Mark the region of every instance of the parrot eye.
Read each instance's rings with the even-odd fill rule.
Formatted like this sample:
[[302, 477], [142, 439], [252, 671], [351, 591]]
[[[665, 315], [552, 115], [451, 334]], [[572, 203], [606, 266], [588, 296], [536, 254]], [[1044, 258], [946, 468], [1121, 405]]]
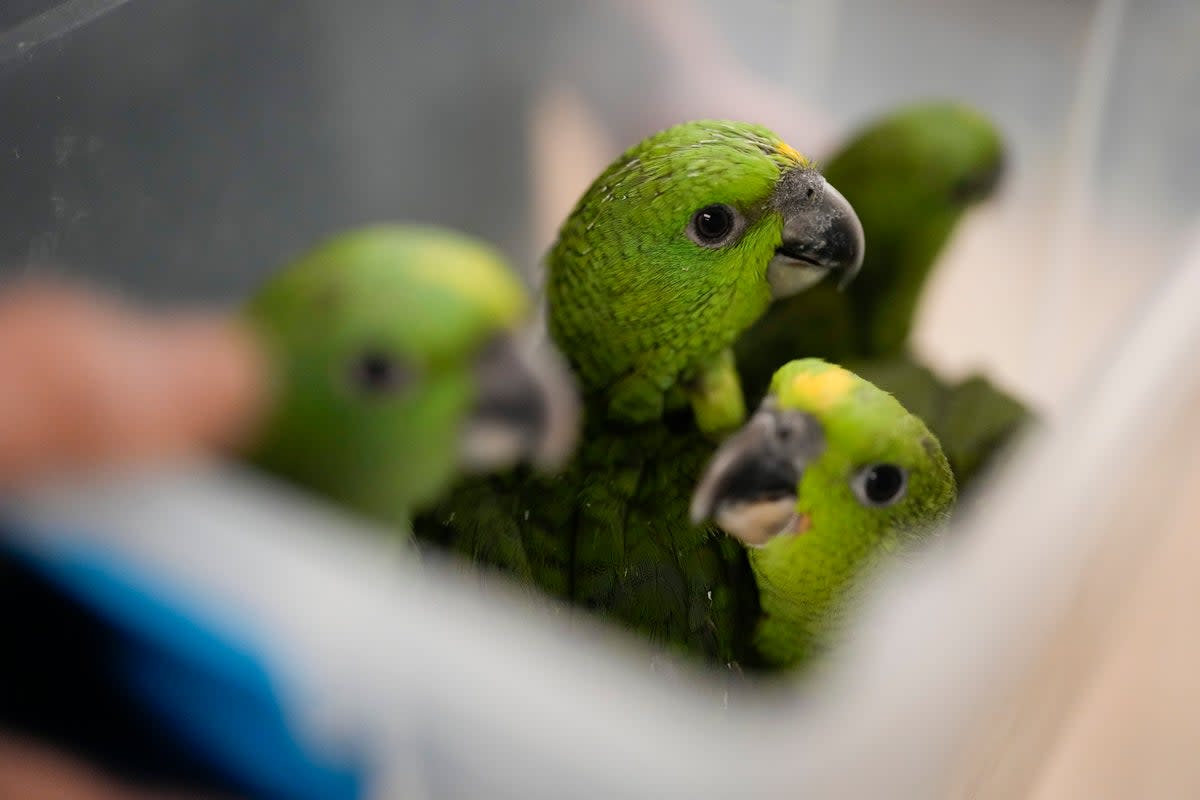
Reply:
[[353, 387], [367, 394], [381, 394], [394, 392], [408, 384], [409, 372], [391, 355], [377, 351], [366, 351], [353, 360], [350, 367], [350, 379]]
[[894, 504], [904, 497], [907, 489], [907, 475], [904, 469], [893, 464], [881, 463], [867, 466], [859, 470], [851, 480], [851, 486], [857, 498], [865, 505], [873, 507], [883, 507]]
[[690, 238], [699, 245], [712, 248], [724, 245], [737, 233], [740, 227], [738, 213], [726, 204], [713, 204], [698, 210], [691, 218], [687, 231]]

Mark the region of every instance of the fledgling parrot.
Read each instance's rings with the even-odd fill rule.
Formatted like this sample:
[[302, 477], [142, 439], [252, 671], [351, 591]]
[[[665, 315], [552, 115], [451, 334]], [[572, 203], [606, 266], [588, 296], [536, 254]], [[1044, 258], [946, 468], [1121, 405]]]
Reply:
[[765, 128], [741, 123], [703, 121], [682, 124], [652, 136], [625, 152], [593, 182], [562, 227], [547, 258], [548, 329], [573, 365], [586, 395], [616, 420], [637, 423], [660, 419], [665, 410], [690, 403], [699, 428], [715, 435], [740, 425], [745, 415], [742, 394], [729, 347], [767, 308], [771, 301], [807, 289], [832, 271], [841, 284], [852, 280], [863, 260], [863, 234], [855, 211], [803, 156]]
[[937, 440], [921, 420], [906, 410], [893, 396], [845, 369], [817, 359], [792, 361], [776, 372], [760, 408], [743, 429], [720, 447], [696, 489], [691, 510], [694, 522], [710, 519], [747, 546], [749, 566], [757, 589], [759, 614], [741, 622], [751, 630], [743, 639], [761, 662], [773, 667], [796, 667], [832, 644], [857, 588], [871, 568], [887, 556], [934, 533], [949, 515], [957, 493], [951, 468]]
[[432, 227], [395, 225], [363, 228], [331, 238], [271, 277], [250, 301], [245, 312], [276, 368], [274, 399], [261, 433], [248, 458], [256, 465], [323, 494], [356, 511], [407, 530], [411, 514], [433, 502], [461, 470], [476, 472], [507, 466], [526, 456], [547, 467], [559, 464], [573, 448], [578, 411], [570, 376], [549, 350], [535, 359], [518, 347], [516, 336], [531, 307], [525, 290], [497, 252], [470, 237]]
[[735, 661], [741, 649], [737, 622], [756, 599], [739, 545], [712, 527], [695, 527], [687, 517], [691, 491], [713, 449], [712, 440], [744, 422], [744, 402], [729, 348], [737, 336], [776, 298], [808, 287], [829, 273], [847, 281], [859, 269], [864, 245], [855, 212], [802, 156], [765, 128], [738, 122], [691, 122], [660, 132], [625, 152], [594, 181], [563, 226], [547, 260], [548, 331], [575, 371], [585, 399], [585, 423], [581, 444], [563, 472], [552, 478], [521, 470], [490, 480], [473, 480], [455, 488], [431, 513], [418, 516], [413, 528], [419, 538], [448, 548], [476, 563], [498, 568], [556, 597], [597, 611], [661, 642], [723, 663]]
[[869, 244], [860, 276], [845, 288], [827, 283], [773, 305], [736, 343], [737, 362], [749, 399], [760, 398], [777, 366], [794, 357], [815, 356], [841, 363], [894, 394], [938, 435], [962, 486], [966, 486], [998, 446], [1008, 439], [1027, 415], [1021, 403], [976, 375], [961, 383], [945, 381], [920, 364], [907, 348], [914, 314], [931, 271], [966, 211], [993, 195], [1004, 169], [1005, 148], [999, 131], [985, 115], [961, 103], [939, 102], [904, 106], [863, 127], [822, 170], [829, 180], [838, 186], [859, 214]]

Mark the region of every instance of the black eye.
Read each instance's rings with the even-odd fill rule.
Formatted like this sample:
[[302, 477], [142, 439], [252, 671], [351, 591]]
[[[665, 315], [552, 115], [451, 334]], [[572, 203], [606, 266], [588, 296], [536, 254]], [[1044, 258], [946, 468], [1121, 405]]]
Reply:
[[393, 392], [404, 386], [407, 382], [409, 374], [394, 357], [386, 353], [377, 351], [367, 351], [358, 356], [351, 364], [350, 379], [354, 387], [370, 394], [379, 394]]
[[703, 246], [711, 247], [720, 245], [727, 241], [735, 230], [737, 219], [736, 212], [728, 206], [723, 204], [714, 204], [705, 207], [696, 212], [690, 221], [689, 232], [694, 241]]
[[904, 469], [895, 465], [883, 463], [866, 466], [857, 472], [851, 482], [855, 494], [864, 505], [879, 507], [890, 505], [902, 499], [907, 490], [907, 476]]

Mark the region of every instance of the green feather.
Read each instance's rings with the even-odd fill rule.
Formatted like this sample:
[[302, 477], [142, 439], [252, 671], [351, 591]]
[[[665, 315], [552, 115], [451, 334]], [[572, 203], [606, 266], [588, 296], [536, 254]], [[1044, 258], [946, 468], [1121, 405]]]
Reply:
[[1028, 419], [1028, 413], [1022, 404], [980, 375], [974, 375], [958, 382], [946, 381], [904, 354], [891, 358], [875, 359], [850, 364], [857, 373], [893, 394], [902, 404], [925, 422], [941, 442], [960, 487], [967, 487], [982, 472]]
[[746, 660], [745, 616], [755, 608], [756, 594], [742, 549], [713, 526], [694, 527], [686, 516], [692, 488], [712, 453], [712, 444], [683, 418], [615, 429], [596, 414], [583, 433], [584, 443], [568, 468], [556, 477], [546, 477], [521, 469], [501, 478], [468, 480], [451, 492], [435, 509], [416, 518], [414, 528], [418, 538], [439, 544], [481, 566], [497, 569], [546, 594], [588, 609], [639, 632], [661, 646], [723, 663]]

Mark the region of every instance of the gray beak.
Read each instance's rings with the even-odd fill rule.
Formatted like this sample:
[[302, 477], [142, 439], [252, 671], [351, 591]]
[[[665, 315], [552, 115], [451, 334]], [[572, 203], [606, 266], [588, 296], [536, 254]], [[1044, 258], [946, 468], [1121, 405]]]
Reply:
[[572, 453], [578, 434], [580, 410], [573, 379], [562, 357], [550, 346], [535, 348], [511, 333], [494, 338], [477, 357], [474, 372], [477, 389], [476, 401], [460, 439], [459, 454], [463, 469], [475, 473], [490, 471], [528, 460], [540, 469], [552, 470], [562, 465]]
[[785, 218], [782, 241], [768, 268], [767, 277], [775, 299], [789, 296], [809, 288], [829, 274], [837, 273], [840, 286], [846, 286], [856, 275], [862, 264], [865, 251], [864, 231], [856, 213], [847, 200], [814, 169], [798, 169], [783, 175], [776, 191], [775, 203]]
[[693, 496], [690, 511], [691, 520], [695, 525], [712, 518], [723, 530], [749, 545], [760, 546], [787, 529], [794, 516], [798, 487], [804, 468], [825, 449], [824, 432], [815, 418], [803, 412], [777, 409], [773, 398], [768, 397], [745, 426], [718, 449], [700, 481]]

